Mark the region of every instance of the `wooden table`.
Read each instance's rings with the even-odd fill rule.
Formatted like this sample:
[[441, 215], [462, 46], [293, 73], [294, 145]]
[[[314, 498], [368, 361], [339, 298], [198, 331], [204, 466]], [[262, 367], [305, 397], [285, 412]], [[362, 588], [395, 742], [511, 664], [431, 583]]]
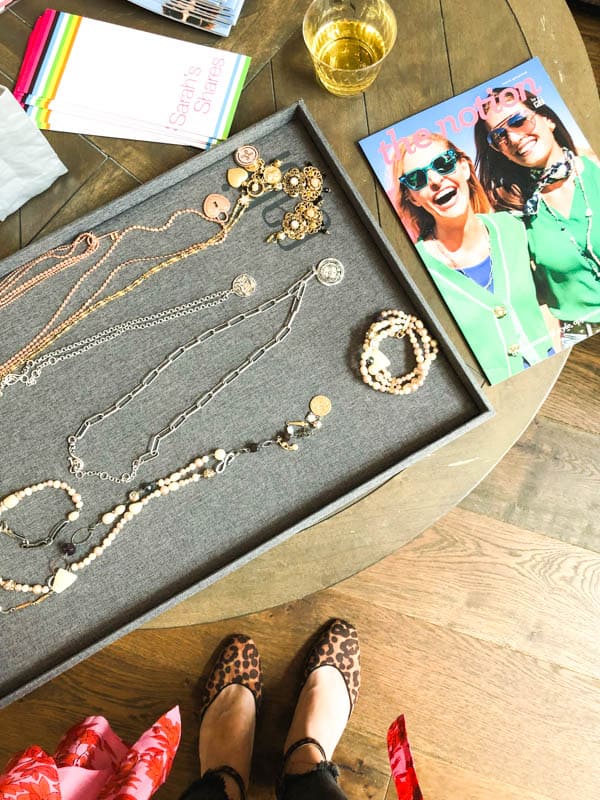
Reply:
[[[247, 0], [240, 21], [229, 38], [222, 40], [163, 19], [120, 0], [62, 0], [60, 9], [179, 38], [245, 53], [253, 58], [234, 124], [235, 132], [302, 97], [414, 278], [482, 383], [483, 379], [434, 289], [356, 144], [360, 138], [538, 54], [595, 149], [600, 153], [600, 111], [594, 78], [579, 34], [564, 0], [547, 0], [543, 5], [524, 0], [390, 0], [398, 15], [398, 41], [379, 78], [364, 96], [342, 99], [329, 95], [316, 84], [301, 34], [301, 19], [308, 2]], [[468, 494], [513, 445], [535, 415], [562, 368], [567, 354], [562, 354], [487, 391], [497, 413], [494, 419], [440, 450], [342, 512], [296, 536], [153, 621], [149, 627], [179, 626], [236, 616], [299, 598], [339, 581], [381, 559], [418, 535]], [[197, 153], [192, 148], [50, 132], [47, 136], [70, 172], [0, 226], [0, 256], [6, 255], [148, 180]], [[10, 86], [15, 79], [32, 23], [46, 6], [46, 0], [20, 0], [0, 18], [0, 80]]]

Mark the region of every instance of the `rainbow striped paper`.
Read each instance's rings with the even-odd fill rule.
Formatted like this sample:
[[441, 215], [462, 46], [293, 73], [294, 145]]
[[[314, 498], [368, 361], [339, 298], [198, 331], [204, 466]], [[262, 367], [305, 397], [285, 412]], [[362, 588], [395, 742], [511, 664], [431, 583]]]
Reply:
[[14, 91], [16, 98], [40, 128], [116, 137], [185, 144], [205, 148], [227, 137], [251, 59], [246, 56], [66, 13], [48, 9], [37, 20], [29, 40]]

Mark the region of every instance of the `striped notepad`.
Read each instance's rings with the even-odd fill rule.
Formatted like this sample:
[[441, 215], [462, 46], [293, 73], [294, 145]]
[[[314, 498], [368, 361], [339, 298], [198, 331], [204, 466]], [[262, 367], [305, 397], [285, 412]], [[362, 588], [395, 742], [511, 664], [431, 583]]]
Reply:
[[53, 10], [48, 8], [37, 20], [29, 40], [14, 91], [16, 98], [40, 128], [115, 137], [184, 144], [205, 148], [224, 139], [228, 135], [250, 61], [247, 56]]

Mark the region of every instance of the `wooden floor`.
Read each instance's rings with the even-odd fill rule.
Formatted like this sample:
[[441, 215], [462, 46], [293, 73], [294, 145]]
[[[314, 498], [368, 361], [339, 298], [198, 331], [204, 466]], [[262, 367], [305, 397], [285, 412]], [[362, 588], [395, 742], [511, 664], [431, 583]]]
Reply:
[[[269, 798], [287, 725], [291, 714], [306, 641], [321, 623], [335, 614], [350, 618], [359, 628], [363, 653], [363, 691], [335, 757], [342, 769], [341, 781], [350, 798], [395, 798], [387, 761], [385, 731], [396, 715], [404, 712], [425, 800], [599, 800], [600, 791], [600, 335], [573, 351], [556, 387], [524, 436], [476, 491], [434, 527], [387, 559], [331, 588], [291, 604], [246, 617], [211, 624], [134, 633], [0, 713], [0, 761], [34, 741], [52, 751], [62, 731], [85, 714], [104, 713], [122, 737], [131, 740], [168, 706], [180, 703], [184, 722], [183, 740], [169, 782], [155, 797], [175, 799], [197, 770], [194, 708], [197, 678], [222, 637], [237, 630], [253, 634], [263, 655], [267, 691], [257, 734], [252, 797]], [[600, 80], [600, 19], [577, 5], [576, 14]], [[403, 524], [402, 509], [398, 509], [398, 526]]]

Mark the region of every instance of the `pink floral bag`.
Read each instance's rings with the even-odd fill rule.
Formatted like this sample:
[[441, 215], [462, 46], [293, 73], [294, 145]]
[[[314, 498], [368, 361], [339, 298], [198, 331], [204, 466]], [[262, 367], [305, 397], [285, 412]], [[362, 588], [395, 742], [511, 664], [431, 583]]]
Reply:
[[131, 747], [124, 743], [112, 730], [107, 720], [100, 716], [88, 717], [68, 731], [61, 740], [54, 755], [50, 756], [36, 744], [13, 758], [0, 776], [0, 800], [148, 800], [167, 778], [180, 741], [181, 727], [179, 708], [175, 707], [159, 718]]

